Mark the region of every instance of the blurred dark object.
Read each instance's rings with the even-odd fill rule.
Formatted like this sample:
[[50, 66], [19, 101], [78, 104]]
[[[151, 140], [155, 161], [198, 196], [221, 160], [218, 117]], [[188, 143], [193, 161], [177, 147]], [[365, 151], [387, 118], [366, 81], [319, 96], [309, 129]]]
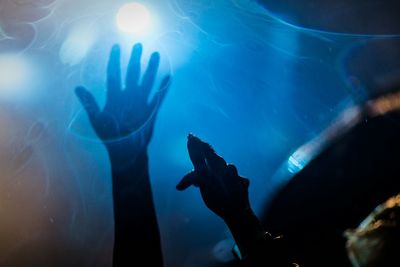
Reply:
[[348, 87], [351, 88], [353, 97], [361, 104], [370, 99], [376, 98], [383, 94], [394, 92], [399, 89], [400, 81], [400, 39], [366, 39], [353, 46], [346, 54], [343, 59], [343, 72], [348, 83]]
[[[317, 139], [312, 141], [305, 152], [311, 155], [312, 159], [299, 173], [292, 178], [265, 211], [263, 220], [267, 230], [278, 234], [283, 233], [288, 243], [290, 252], [301, 266], [351, 266], [346, 254], [344, 233], [346, 229], [355, 228], [375, 207], [400, 191], [400, 184], [398, 164], [400, 149], [400, 94], [392, 92], [369, 101], [363, 105], [350, 109], [344, 113], [336, 123], [321, 134]], [[312, 151], [323, 151], [317, 154]]]
[[367, 267], [373, 267], [392, 266], [396, 263], [399, 264], [399, 254], [400, 228], [400, 194], [391, 198], [381, 205], [376, 208], [360, 225], [357, 229], [346, 231], [346, 237], [348, 238], [346, 246], [348, 251], [349, 256], [354, 266]]

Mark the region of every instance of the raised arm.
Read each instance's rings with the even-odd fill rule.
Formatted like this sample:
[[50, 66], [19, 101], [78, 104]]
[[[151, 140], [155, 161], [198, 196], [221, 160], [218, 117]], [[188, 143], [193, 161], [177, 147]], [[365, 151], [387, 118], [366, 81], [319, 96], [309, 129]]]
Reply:
[[248, 194], [249, 180], [240, 176], [235, 166], [227, 163], [223, 158], [216, 154], [211, 146], [193, 135], [189, 135], [188, 140], [188, 149], [190, 158], [194, 166], [194, 170], [185, 176], [177, 186], [177, 190], [184, 190], [192, 185], [199, 187], [203, 199], [207, 207], [222, 219], [223, 219], [230, 230], [239, 248], [238, 256], [245, 266], [261, 266], [265, 267], [272, 266], [293, 266], [285, 255], [279, 239], [273, 237], [263, 229], [258, 219], [255, 215], [250, 205]]
[[154, 98], [149, 101], [149, 96], [155, 82], [160, 60], [159, 53], [153, 53], [150, 60], [146, 71], [141, 80], [141, 64], [142, 44], [136, 44], [133, 48], [127, 71], [125, 85], [121, 80], [120, 57], [120, 47], [116, 45], [112, 48], [107, 71], [107, 99], [104, 108], [100, 108], [92, 94], [83, 87], [76, 87], [76, 93], [87, 113], [93, 128], [106, 147], [111, 161], [114, 210], [115, 236], [113, 266], [132, 266], [132, 263], [145, 266], [163, 266], [162, 255], [159, 232], [149, 176], [147, 148], [152, 136], [155, 120], [160, 106], [165, 96], [170, 83], [170, 75], [164, 78]]

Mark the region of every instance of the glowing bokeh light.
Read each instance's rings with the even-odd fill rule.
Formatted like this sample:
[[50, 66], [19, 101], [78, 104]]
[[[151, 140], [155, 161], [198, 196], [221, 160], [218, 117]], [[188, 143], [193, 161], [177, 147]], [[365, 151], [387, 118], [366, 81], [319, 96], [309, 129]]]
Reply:
[[0, 77], [0, 96], [8, 96], [17, 94], [19, 91], [23, 90], [25, 86], [31, 78], [30, 64], [20, 55], [16, 54], [2, 54], [0, 57], [0, 68], [1, 72]]
[[118, 12], [117, 17], [117, 25], [121, 31], [134, 34], [135, 33], [141, 33], [149, 29], [151, 25], [151, 16], [149, 10], [143, 5], [139, 3], [130, 3], [121, 7]]
[[71, 29], [67, 37], [62, 45], [59, 53], [61, 62], [70, 66], [74, 66], [82, 61], [88, 53], [94, 44], [96, 40], [97, 36], [97, 32], [95, 28], [91, 24], [83, 22], [76, 25]]

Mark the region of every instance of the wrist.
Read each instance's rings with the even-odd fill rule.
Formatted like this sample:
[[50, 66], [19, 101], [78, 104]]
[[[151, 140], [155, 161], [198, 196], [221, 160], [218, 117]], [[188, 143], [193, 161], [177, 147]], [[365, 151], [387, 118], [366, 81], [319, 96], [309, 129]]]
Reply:
[[106, 143], [106, 148], [109, 156], [113, 171], [125, 171], [135, 165], [135, 169], [141, 169], [146, 168], [147, 170], [148, 165], [148, 161], [147, 146], [139, 146], [134, 144], [134, 143], [127, 140], [118, 141]]
[[225, 214], [222, 218], [228, 226], [229, 225], [233, 225], [245, 222], [254, 221], [254, 218], [257, 218], [254, 213], [250, 206], [249, 208], [238, 210], [237, 210], [234, 212], [230, 212], [229, 214]]
[[247, 255], [260, 240], [264, 240], [267, 236], [266, 233], [257, 217], [251, 209], [247, 210], [224, 219], [224, 220], [231, 232], [239, 248], [242, 255]]
[[224, 219], [225, 222], [233, 234], [245, 234], [248, 236], [250, 236], [254, 234], [262, 233], [264, 232], [260, 222], [256, 215], [254, 213], [251, 209], [244, 211], [231, 216]]
[[[136, 146], [132, 146], [127, 142], [118, 142], [118, 144], [115, 143], [111, 144], [107, 144], [107, 151], [110, 159], [114, 197], [115, 199], [120, 198], [124, 199], [132, 195], [146, 194], [150, 187], [148, 156], [147, 149], [140, 149]], [[137, 188], [139, 184], [141, 188]]]

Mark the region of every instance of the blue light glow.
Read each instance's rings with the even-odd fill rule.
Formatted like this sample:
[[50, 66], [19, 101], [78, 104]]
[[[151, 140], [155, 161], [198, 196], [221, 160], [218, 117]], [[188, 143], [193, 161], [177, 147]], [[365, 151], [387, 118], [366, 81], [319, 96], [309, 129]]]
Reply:
[[[145, 72], [152, 52], [157, 50], [162, 57], [154, 91], [166, 73], [172, 74], [173, 82], [158, 115], [151, 144], [148, 149], [152, 184], [166, 258], [165, 266], [181, 266], [206, 267], [225, 260], [225, 248], [231, 248], [225, 226], [205, 206], [198, 192], [195, 188], [179, 193], [175, 188], [182, 176], [193, 168], [186, 149], [186, 136], [190, 131], [212, 144], [218, 153], [237, 166], [240, 174], [251, 180], [249, 197], [256, 212], [260, 214], [276, 193], [319, 152], [320, 143], [314, 141], [333, 120], [354, 101], [345, 65], [347, 58], [354, 59], [354, 51], [362, 44], [370, 42], [370, 37], [387, 38], [398, 36], [382, 36], [327, 32], [291, 24], [292, 20], [282, 20], [281, 15], [265, 9], [257, 1], [241, 0], [163, 0], [125, 0], [117, 1], [95, 0], [76, 1], [60, 0], [0, 0], [0, 122], [2, 126], [0, 130], [0, 191], [0, 229], [4, 229], [0, 244], [1, 266], [59, 266], [58, 262], [53, 264], [34, 264], [35, 259], [58, 260], [65, 266], [110, 266], [112, 261], [113, 231], [112, 185], [109, 158], [105, 148], [93, 130], [87, 116], [73, 92], [77, 84], [86, 86], [103, 108], [106, 96], [106, 71], [110, 48], [117, 43], [121, 45], [121, 77], [125, 77], [132, 45], [138, 42], [144, 43], [141, 71]], [[18, 154], [25, 160], [30, 152], [19, 145], [32, 145], [31, 157], [16, 168], [8, 162]], [[35, 121], [43, 122], [43, 133], [32, 139], [30, 132], [36, 132]], [[342, 14], [343, 10], [333, 10], [329, 15]], [[344, 118], [351, 124], [352, 116]]]
[[94, 44], [96, 40], [97, 34], [96, 29], [93, 24], [86, 21], [83, 21], [72, 28], [69, 33], [67, 37], [63, 43], [60, 50], [60, 59], [62, 63], [72, 66], [77, 64], [82, 61]]
[[149, 10], [143, 5], [139, 3], [130, 3], [121, 7], [118, 12], [117, 17], [117, 24], [120, 30], [127, 33], [133, 33], [131, 34], [141, 33], [145, 31], [150, 29], [151, 24], [151, 16]]

